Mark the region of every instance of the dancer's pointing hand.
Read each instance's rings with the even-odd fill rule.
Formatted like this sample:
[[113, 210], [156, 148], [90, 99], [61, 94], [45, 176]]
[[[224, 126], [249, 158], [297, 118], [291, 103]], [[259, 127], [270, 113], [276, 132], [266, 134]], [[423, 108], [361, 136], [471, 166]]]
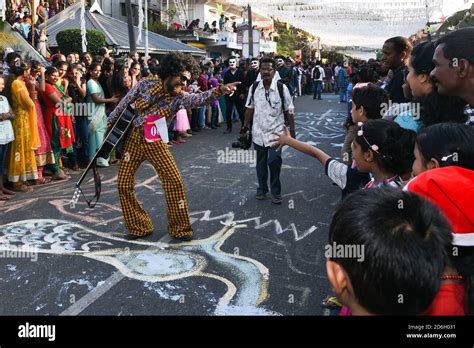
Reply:
[[238, 81], [239, 82], [235, 82], [220, 86], [220, 88], [221, 92], [230, 96], [232, 96], [237, 89], [237, 87], [235, 87], [242, 83]]

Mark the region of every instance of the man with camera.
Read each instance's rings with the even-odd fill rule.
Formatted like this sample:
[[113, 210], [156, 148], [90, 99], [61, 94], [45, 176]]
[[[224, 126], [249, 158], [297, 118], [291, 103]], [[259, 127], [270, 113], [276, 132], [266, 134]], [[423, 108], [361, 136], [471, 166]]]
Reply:
[[260, 71], [262, 80], [254, 83], [250, 88], [247, 99], [244, 125], [241, 130], [240, 134], [241, 138], [241, 143], [245, 143], [245, 140], [249, 134], [249, 128], [252, 123], [252, 128], [251, 133], [253, 140], [254, 147], [257, 152], [257, 163], [256, 167], [259, 186], [258, 187], [256, 197], [259, 200], [264, 200], [268, 191], [268, 168], [270, 171], [270, 190], [273, 197], [272, 204], [281, 204], [281, 190], [280, 175], [282, 163], [281, 150], [277, 150], [273, 147], [275, 140], [275, 133], [282, 133], [285, 123], [290, 131], [292, 137], [295, 137], [294, 107], [290, 93], [286, 85], [274, 79], [276, 68], [275, 61], [271, 58], [265, 57], [260, 60]]

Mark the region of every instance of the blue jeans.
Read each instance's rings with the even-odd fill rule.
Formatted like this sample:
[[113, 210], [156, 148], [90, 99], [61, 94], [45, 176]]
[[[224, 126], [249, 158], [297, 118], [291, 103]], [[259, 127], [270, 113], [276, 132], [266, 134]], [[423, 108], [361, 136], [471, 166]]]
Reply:
[[[90, 158], [89, 157], [88, 122], [88, 117], [75, 117], [75, 123], [73, 123], [73, 129], [76, 141], [73, 144], [73, 152], [68, 155], [69, 160], [74, 163], [77, 163], [78, 159], [84, 162], [89, 162]], [[78, 141], [80, 139], [82, 146], [80, 153], [77, 147]]]
[[175, 133], [174, 131], [174, 127], [176, 120], [177, 119], [173, 119], [171, 122], [169, 127], [168, 128], [168, 134], [169, 142], [170, 142], [175, 139], [174, 137]]
[[259, 186], [257, 190], [257, 194], [266, 194], [268, 191], [268, 168], [270, 171], [270, 180], [271, 194], [275, 197], [280, 197], [281, 191], [280, 175], [282, 163], [281, 150], [277, 152], [274, 148], [268, 147], [263, 147], [258, 145], [254, 143], [254, 147], [257, 153], [257, 160], [256, 167]]
[[314, 82], [313, 80], [314, 88], [314, 96], [313, 94], [314, 99], [319, 98], [317, 99], [321, 99], [322, 87], [322, 81], [316, 80]]
[[199, 122], [198, 120], [199, 127], [204, 128], [206, 127], [206, 117], [207, 107], [203, 106], [205, 107], [201, 107], [198, 109], [199, 115]]
[[218, 119], [219, 113], [218, 106], [216, 105], [212, 105], [212, 110], [211, 123], [211, 127], [217, 127], [218, 123]]
[[345, 102], [346, 92], [346, 90], [342, 88], [339, 88], [339, 92], [340, 102]]
[[3, 177], [5, 173], [5, 161], [6, 155], [8, 148], [8, 144], [3, 144], [5, 145], [0, 145], [0, 180], [3, 180]]

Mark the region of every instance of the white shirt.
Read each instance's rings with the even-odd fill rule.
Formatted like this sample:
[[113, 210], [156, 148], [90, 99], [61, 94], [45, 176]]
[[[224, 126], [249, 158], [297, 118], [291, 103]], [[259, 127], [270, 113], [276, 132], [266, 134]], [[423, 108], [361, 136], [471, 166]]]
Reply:
[[[267, 147], [272, 146], [276, 137], [275, 133], [282, 133], [284, 125], [284, 115], [277, 85], [277, 81], [274, 77], [268, 91], [268, 97], [262, 81], [257, 85], [253, 99], [251, 88], [248, 94], [246, 105], [247, 108], [254, 109], [253, 123], [252, 128], [252, 134], [253, 142], [260, 146]], [[291, 96], [287, 87], [283, 84], [283, 90], [285, 110], [290, 113], [294, 113], [294, 107]]]
[[[6, 120], [4, 121], [0, 121], [0, 145], [4, 145], [9, 143], [14, 140], [14, 134], [11, 122], [10, 120]], [[0, 113], [6, 113], [10, 111], [11, 111], [7, 98], [3, 96], [0, 96]]]
[[317, 79], [313, 79], [313, 81], [322, 81], [325, 77], [325, 73], [323, 68], [318, 65], [318, 66], [314, 67], [312, 71], [312, 75], [310, 76], [315, 76], [314, 73], [315, 69], [319, 69], [320, 73], [320, 77]]

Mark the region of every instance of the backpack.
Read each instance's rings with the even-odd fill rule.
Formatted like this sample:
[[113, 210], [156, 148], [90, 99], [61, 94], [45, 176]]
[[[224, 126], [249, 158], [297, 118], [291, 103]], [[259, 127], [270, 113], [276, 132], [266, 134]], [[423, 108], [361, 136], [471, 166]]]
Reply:
[[316, 66], [313, 71], [313, 80], [319, 80], [321, 76], [321, 72], [319, 67], [317, 66]]
[[[284, 85], [281, 81], [277, 81], [277, 87], [281, 102], [282, 108], [282, 110], [284, 114], [285, 121], [285, 125], [289, 125], [287, 117], [287, 113], [285, 112], [285, 108], [284, 89]], [[252, 103], [254, 100], [254, 95], [256, 91], [257, 86], [259, 85], [260, 81], [255, 81], [257, 82], [254, 82], [251, 88], [251, 97]]]

